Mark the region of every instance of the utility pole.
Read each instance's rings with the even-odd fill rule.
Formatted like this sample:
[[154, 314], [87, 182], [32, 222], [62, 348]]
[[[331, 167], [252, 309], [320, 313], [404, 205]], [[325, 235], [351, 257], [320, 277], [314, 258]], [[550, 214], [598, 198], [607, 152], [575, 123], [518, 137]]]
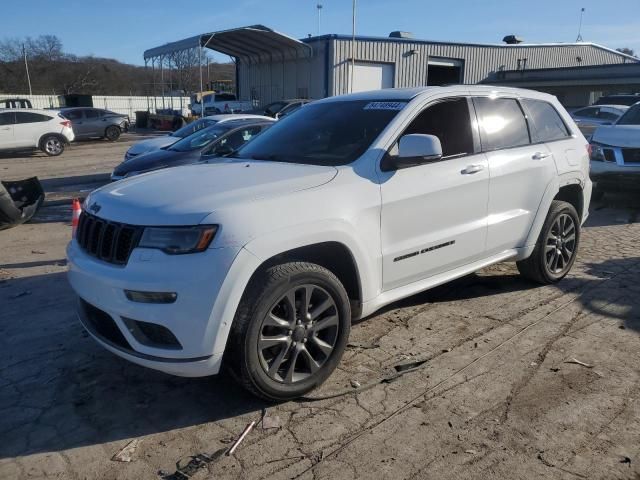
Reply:
[[352, 30], [351, 53], [351, 58], [352, 62], [351, 68], [350, 89], [350, 93], [353, 93], [353, 89], [355, 72], [355, 40], [356, 18], [356, 0], [352, 0]]
[[583, 39], [581, 34], [581, 30], [583, 21], [583, 17], [585, 10], [584, 6], [582, 9], [581, 7], [580, 19], [578, 33], [577, 37], [576, 42], [583, 42]]
[[318, 37], [320, 35], [321, 27], [321, 11], [323, 7], [324, 6], [320, 3], [317, 3], [316, 7], [317, 9], [317, 33]]
[[28, 84], [29, 92], [30, 97], [32, 94], [32, 88], [31, 84], [27, 58], [26, 49], [24, 43], [22, 45], [23, 54], [25, 65], [26, 75]]

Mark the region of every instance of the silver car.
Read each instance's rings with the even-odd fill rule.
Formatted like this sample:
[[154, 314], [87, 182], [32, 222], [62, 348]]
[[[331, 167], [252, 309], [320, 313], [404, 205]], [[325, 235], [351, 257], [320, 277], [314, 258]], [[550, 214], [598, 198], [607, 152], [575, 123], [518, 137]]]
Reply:
[[70, 108], [62, 108], [60, 111], [64, 117], [71, 121], [76, 140], [78, 139], [101, 138], [105, 138], [110, 141], [116, 141], [120, 136], [123, 131], [127, 131], [129, 127], [130, 121], [128, 116], [103, 109], [84, 107], [72, 107]]
[[588, 107], [582, 108], [572, 112], [571, 115], [582, 133], [588, 139], [592, 136], [597, 127], [604, 125], [612, 125], [630, 107], [622, 105], [594, 105]]

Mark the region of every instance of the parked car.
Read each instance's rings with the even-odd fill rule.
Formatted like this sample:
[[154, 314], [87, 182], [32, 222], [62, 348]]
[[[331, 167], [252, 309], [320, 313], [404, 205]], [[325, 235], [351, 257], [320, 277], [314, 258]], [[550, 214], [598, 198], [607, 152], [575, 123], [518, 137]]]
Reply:
[[614, 125], [597, 127], [591, 139], [591, 178], [595, 182], [594, 197], [599, 199], [606, 191], [631, 190], [639, 191], [640, 187], [640, 102], [628, 109], [626, 113], [620, 117]]
[[546, 285], [560, 281], [570, 270], [576, 257], [582, 223], [587, 219], [590, 194], [588, 144], [555, 96], [526, 90], [469, 85], [369, 91], [318, 100], [279, 122], [223, 160], [162, 170], [111, 184], [89, 194], [77, 232], [67, 249], [70, 283], [79, 296], [79, 318], [93, 337], [108, 350], [135, 363], [181, 376], [215, 375], [224, 363], [245, 388], [264, 398], [282, 400], [300, 396], [321, 384], [337, 366], [347, 343], [352, 320], [367, 317], [385, 305], [498, 262], [513, 260], [524, 277]]
[[[211, 93], [203, 96], [204, 104], [204, 115], [211, 115], [225, 113], [236, 113], [247, 112], [253, 108], [251, 101], [239, 101], [234, 94], [224, 93]], [[191, 111], [193, 115], [199, 116], [202, 111], [202, 102], [196, 101], [196, 99], [192, 97]]]
[[593, 105], [595, 106], [585, 107], [574, 111], [570, 114], [585, 137], [589, 138], [598, 126], [603, 125], [612, 125], [629, 107], [621, 105]]
[[246, 114], [221, 114], [201, 118], [167, 135], [156, 137], [138, 142], [131, 146], [125, 154], [124, 159], [126, 161], [143, 154], [151, 152], [173, 144], [179, 140], [188, 136], [199, 130], [221, 122], [226, 122], [241, 119], [265, 119], [269, 120], [271, 118], [258, 115]]
[[634, 93], [630, 94], [618, 94], [606, 95], [598, 99], [593, 105], [619, 105], [630, 106], [640, 101], [640, 93]]
[[33, 108], [31, 101], [29, 99], [21, 98], [6, 98], [4, 99], [0, 99], [0, 109], [29, 109]]
[[60, 109], [61, 113], [72, 122], [74, 133], [77, 139], [104, 138], [110, 141], [116, 141], [120, 136], [123, 131], [127, 132], [131, 121], [127, 115], [119, 114], [108, 110], [86, 107], [70, 107]]
[[308, 99], [291, 99], [287, 100], [277, 101], [269, 104], [262, 108], [252, 110], [255, 113], [275, 118], [279, 118], [287, 115], [310, 102]]
[[56, 156], [62, 154], [65, 148], [75, 138], [71, 122], [57, 111], [50, 110], [24, 109], [8, 109], [0, 111], [0, 151], [12, 150], [39, 149], [50, 156]]
[[202, 161], [230, 153], [270, 126], [275, 121], [271, 119], [243, 119], [239, 120], [221, 122], [200, 130], [186, 137], [167, 147], [138, 156], [122, 163], [115, 168], [111, 176], [112, 181], [118, 180], [154, 170]]

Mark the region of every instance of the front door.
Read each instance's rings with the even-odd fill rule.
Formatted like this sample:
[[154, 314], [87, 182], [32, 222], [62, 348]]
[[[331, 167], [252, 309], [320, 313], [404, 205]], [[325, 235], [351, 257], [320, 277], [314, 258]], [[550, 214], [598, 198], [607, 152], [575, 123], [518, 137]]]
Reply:
[[[455, 268], [479, 259], [484, 255], [487, 229], [487, 211], [489, 174], [486, 156], [480, 152], [477, 131], [472, 118], [471, 103], [466, 97], [455, 97], [438, 101], [429, 105], [416, 117], [403, 134], [418, 133], [435, 135], [439, 138], [443, 149], [443, 158], [435, 162], [389, 172], [380, 172], [382, 201], [381, 224], [381, 237], [383, 261], [383, 290], [390, 290]], [[397, 154], [397, 141], [388, 154]]]

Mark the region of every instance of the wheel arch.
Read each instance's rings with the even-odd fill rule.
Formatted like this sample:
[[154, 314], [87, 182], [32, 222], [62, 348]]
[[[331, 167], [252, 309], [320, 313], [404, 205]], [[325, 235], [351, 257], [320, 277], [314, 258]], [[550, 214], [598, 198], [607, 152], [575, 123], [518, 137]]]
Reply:
[[326, 241], [306, 245], [294, 248], [278, 253], [263, 261], [254, 272], [250, 280], [250, 284], [258, 274], [273, 265], [291, 262], [305, 262], [317, 264], [332, 272], [342, 283], [349, 297], [354, 317], [358, 317], [362, 303], [362, 286], [358, 266], [352, 252], [345, 244], [337, 241]]
[[37, 147], [37, 148], [41, 148], [43, 147], [43, 143], [46, 138], [52, 136], [57, 138], [65, 145], [69, 145], [70, 143], [69, 141], [63, 134], [54, 132], [49, 132], [42, 135], [38, 138]]

